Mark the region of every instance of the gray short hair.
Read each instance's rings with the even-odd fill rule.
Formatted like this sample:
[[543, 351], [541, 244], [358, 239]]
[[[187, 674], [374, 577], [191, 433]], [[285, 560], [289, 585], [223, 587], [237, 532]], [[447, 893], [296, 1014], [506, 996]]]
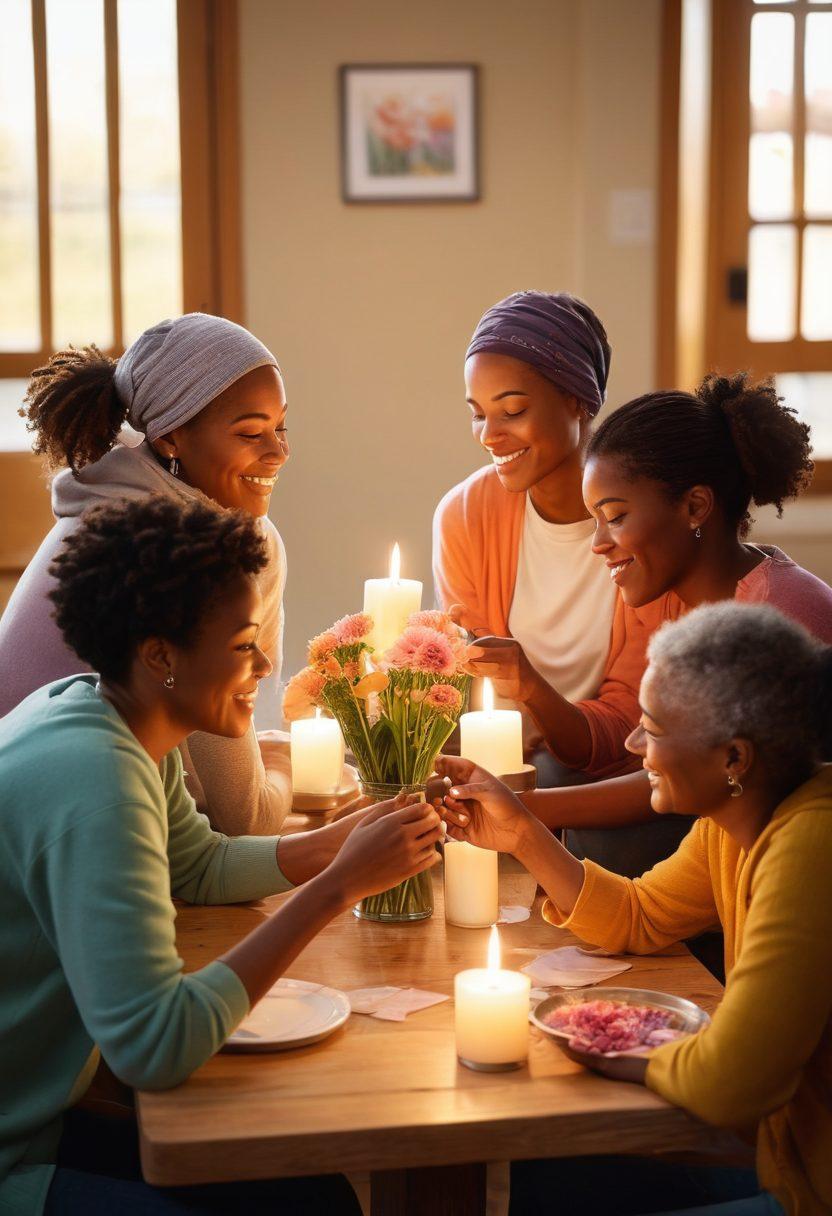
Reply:
[[829, 709], [829, 686], [832, 675], [832, 648], [821, 645], [801, 626], [769, 605], [728, 602], [699, 606], [677, 622], [667, 622], [653, 635], [648, 650], [650, 680], [667, 706], [685, 715], [692, 737], [710, 747], [739, 736], [753, 742], [765, 767], [788, 785], [807, 779], [825, 752]]

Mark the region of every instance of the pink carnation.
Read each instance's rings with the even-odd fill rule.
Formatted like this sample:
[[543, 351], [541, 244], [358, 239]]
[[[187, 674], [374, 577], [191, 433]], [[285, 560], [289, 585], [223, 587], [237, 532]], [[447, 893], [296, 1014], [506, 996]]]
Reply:
[[428, 691], [425, 701], [426, 706], [447, 715], [455, 714], [461, 708], [462, 700], [461, 692], [453, 686], [446, 684], [434, 684]]
[[308, 645], [308, 660], [310, 664], [318, 664], [324, 662], [339, 643], [338, 638], [333, 630], [328, 630], [313, 638]]
[[448, 614], [439, 610], [422, 610], [411, 615], [408, 620], [408, 627], [426, 627], [442, 633], [450, 637], [456, 637], [462, 632]]
[[373, 628], [373, 622], [371, 617], [363, 612], [342, 617], [331, 628], [331, 632], [336, 636], [338, 646], [352, 645], [365, 640]]
[[434, 675], [452, 676], [456, 670], [456, 662], [453, 648], [448, 638], [443, 634], [426, 626], [409, 626], [384, 656], [384, 667], [405, 668]]
[[310, 667], [303, 669], [290, 679], [285, 690], [283, 705], [284, 716], [288, 722], [307, 716], [310, 710], [319, 704], [322, 691], [326, 681], [324, 676]]

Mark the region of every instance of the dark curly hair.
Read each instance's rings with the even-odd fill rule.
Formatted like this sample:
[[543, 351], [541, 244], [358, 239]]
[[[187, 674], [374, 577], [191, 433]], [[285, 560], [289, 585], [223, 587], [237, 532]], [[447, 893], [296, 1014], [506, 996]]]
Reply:
[[114, 381], [116, 362], [106, 356], [93, 344], [79, 349], [69, 347], [54, 354], [46, 364], [33, 371], [20, 414], [27, 419], [27, 429], [35, 435], [34, 452], [45, 456], [53, 468], [66, 464], [75, 474], [86, 465], [100, 459], [114, 444], [127, 415], [127, 409], [117, 393]]
[[810, 482], [814, 466], [811, 460], [810, 428], [778, 396], [772, 379], [753, 384], [747, 373], [741, 372], [728, 377], [713, 374], [706, 377], [694, 394], [678, 391], [661, 391], [647, 394], [615, 410], [597, 429], [588, 445], [588, 457], [607, 455], [620, 459], [629, 477], [650, 479], [664, 486], [670, 498], [677, 499], [695, 484], [711, 487], [729, 526], [736, 528], [741, 536], [747, 535], [751, 521], [749, 508], [752, 501], [757, 505], [774, 504], [781, 515], [784, 500], [798, 495]]
[[49, 595], [55, 605], [54, 617], [68, 645], [86, 663], [106, 679], [121, 680], [127, 675], [138, 644], [150, 637], [160, 637], [185, 649], [196, 640], [205, 617], [220, 596], [232, 589], [242, 575], [255, 575], [268, 561], [267, 545], [254, 519], [241, 511], [227, 511], [197, 501], [183, 506], [161, 495], [96, 507], [86, 512], [78, 530], [68, 537], [49, 569], [58, 584]]

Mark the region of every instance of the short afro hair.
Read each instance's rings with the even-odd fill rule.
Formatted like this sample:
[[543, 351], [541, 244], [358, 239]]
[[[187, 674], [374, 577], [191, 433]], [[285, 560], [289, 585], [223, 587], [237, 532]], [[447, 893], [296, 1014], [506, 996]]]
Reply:
[[267, 545], [255, 519], [241, 512], [227, 510], [197, 501], [182, 505], [166, 497], [158, 495], [95, 507], [86, 512], [77, 531], [70, 535], [49, 569], [58, 584], [49, 595], [55, 605], [54, 616], [66, 642], [83, 661], [106, 679], [121, 680], [127, 675], [139, 644], [149, 637], [159, 637], [183, 648], [193, 643], [210, 608], [245, 575], [255, 575], [268, 563]]

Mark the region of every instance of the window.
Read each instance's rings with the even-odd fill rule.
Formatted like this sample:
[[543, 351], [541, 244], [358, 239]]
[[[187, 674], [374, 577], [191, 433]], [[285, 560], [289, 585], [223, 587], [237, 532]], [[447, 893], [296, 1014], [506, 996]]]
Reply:
[[[774, 374], [788, 399], [812, 424], [817, 464], [815, 489], [832, 489], [832, 85], [832, 3], [795, 0], [671, 0], [666, 9], [664, 91], [675, 112], [666, 123], [662, 151], [662, 195], [668, 214], [661, 247], [660, 318], [670, 310], [670, 321], [660, 319], [661, 373], [664, 381], [685, 366], [685, 351], [695, 347], [694, 367], [682, 381], [687, 384], [708, 369], [733, 370], [746, 367], [759, 376]], [[684, 237], [693, 227], [703, 234], [694, 262], [705, 283], [697, 313], [702, 332], [691, 340], [680, 323], [694, 274], [684, 283]], [[685, 114], [685, 57], [696, 40], [687, 36], [689, 27], [699, 34], [698, 77], [712, 80], [704, 101], [697, 99], [699, 124]], [[690, 215], [685, 217], [685, 163], [698, 152], [680, 134], [700, 130], [706, 171]]]
[[146, 327], [165, 317], [198, 308], [240, 318], [236, 189], [236, 14], [231, 0], [0, 0], [0, 278], [0, 377], [23, 376], [61, 345], [93, 343], [115, 355]]

